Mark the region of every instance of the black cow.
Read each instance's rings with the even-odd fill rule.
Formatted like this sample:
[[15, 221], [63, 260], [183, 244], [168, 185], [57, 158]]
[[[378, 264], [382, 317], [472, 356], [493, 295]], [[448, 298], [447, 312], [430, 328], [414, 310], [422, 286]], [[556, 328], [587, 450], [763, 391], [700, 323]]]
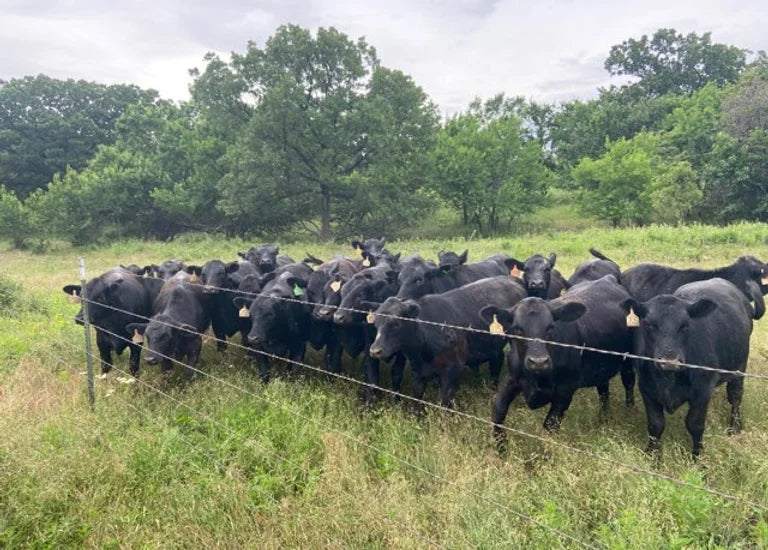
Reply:
[[563, 297], [551, 300], [529, 297], [512, 307], [487, 306], [481, 313], [487, 323], [495, 316], [508, 334], [524, 337], [518, 339], [512, 338], [507, 367], [494, 400], [492, 419], [497, 426], [494, 431], [500, 450], [505, 446], [505, 432], [502, 428], [509, 406], [516, 396], [522, 391], [529, 407], [533, 409], [552, 404], [544, 422], [544, 428], [552, 431], [557, 430], [576, 390], [582, 387], [597, 387], [602, 411], [607, 407], [609, 382], [619, 371], [625, 361], [619, 357], [549, 344], [542, 342], [547, 341], [573, 345], [582, 345], [625, 353], [630, 347], [630, 337], [626, 319], [625, 302], [630, 296], [610, 275], [596, 281], [583, 283], [574, 287]]
[[363, 242], [355, 240], [351, 242], [351, 246], [359, 253], [362, 259], [363, 267], [371, 267], [385, 263], [394, 266], [399, 262], [400, 254], [393, 255], [388, 249], [384, 248], [386, 241], [383, 237], [382, 239], [369, 238]]
[[341, 364], [342, 344], [339, 338], [338, 330], [335, 330], [332, 319], [335, 308], [340, 302], [340, 290], [342, 283], [360, 270], [363, 262], [340, 257], [321, 263], [310, 275], [307, 288], [307, 298], [312, 308], [312, 317], [310, 335], [310, 344], [316, 349], [326, 348], [325, 359], [325, 369], [334, 372], [341, 372]]
[[172, 359], [181, 362], [186, 358], [190, 366], [189, 377], [194, 379], [202, 345], [202, 335], [208, 328], [211, 322], [210, 307], [211, 297], [203, 291], [202, 285], [191, 282], [191, 276], [185, 272], [181, 272], [165, 282], [153, 306], [153, 314], [150, 322], [132, 323], [126, 327], [126, 332], [133, 334], [137, 333], [143, 335], [147, 350], [145, 361], [149, 364], [160, 362], [166, 372], [173, 368]]
[[436, 266], [432, 263], [415, 263], [412, 269], [403, 268], [399, 275], [400, 287], [397, 297], [405, 300], [416, 299], [429, 294], [439, 294], [482, 279], [507, 274], [507, 268], [496, 259], [488, 259], [475, 263], [455, 266], [451, 265]]
[[167, 280], [186, 268], [183, 262], [178, 260], [167, 260], [159, 265], [151, 264], [144, 267], [145, 274], [150, 277], [157, 278], [164, 280]]
[[250, 262], [258, 268], [262, 274], [271, 272], [282, 266], [295, 263], [290, 257], [283, 255], [279, 255], [279, 245], [275, 245], [263, 244], [263, 245], [251, 247], [247, 252], [237, 252], [238, 256]]
[[751, 256], [742, 256], [729, 266], [709, 270], [697, 269], [678, 269], [662, 265], [647, 263], [641, 263], [623, 272], [621, 276], [622, 283], [632, 296], [639, 302], [645, 302], [656, 296], [663, 294], [672, 294], [680, 287], [688, 283], [716, 278], [721, 278], [729, 281], [737, 287], [748, 299], [754, 303], [753, 319], [759, 319], [765, 314], [765, 306], [761, 284], [768, 283], [768, 266], [762, 262]]
[[248, 336], [248, 346], [256, 357], [260, 375], [266, 383], [270, 380], [269, 357], [264, 353], [285, 357], [302, 363], [310, 333], [311, 308], [306, 302], [306, 289], [309, 277], [309, 273], [304, 277], [298, 277], [289, 271], [285, 271], [267, 281], [260, 294], [254, 298], [242, 296], [235, 298], [234, 302], [238, 309], [244, 306], [248, 307], [251, 326]]
[[[364, 312], [371, 303], [379, 304], [397, 293], [398, 287], [396, 272], [385, 263], [362, 271], [343, 283], [340, 290], [340, 302], [333, 315], [333, 320], [336, 326], [345, 351], [352, 357], [365, 353], [365, 380], [367, 384], [379, 386], [380, 359], [372, 357], [369, 353], [370, 346], [375, 339], [376, 331]], [[399, 353], [392, 357], [384, 357], [385, 361], [393, 361], [391, 372], [391, 388], [400, 393], [405, 363], [405, 354]], [[372, 405], [375, 395], [372, 386], [365, 386], [364, 391], [364, 400], [366, 405]]]
[[743, 293], [731, 283], [720, 277], [682, 285], [674, 293], [657, 296], [644, 303], [630, 298], [626, 303], [641, 320], [635, 339], [635, 354], [653, 358], [653, 361], [638, 361], [639, 388], [645, 404], [649, 437], [647, 451], [659, 451], [661, 447], [660, 439], [665, 426], [665, 412], [672, 413], [685, 403], [689, 404], [685, 424], [692, 438], [692, 454], [694, 458], [700, 454], [707, 411], [714, 387], [726, 382], [727, 398], [731, 407], [729, 432], [736, 433], [741, 429], [740, 408], [743, 391], [744, 377], [737, 374], [727, 374], [680, 366], [675, 363], [686, 363], [737, 372], [745, 372], [749, 353], [749, 344], [752, 327], [752, 309]]
[[443, 406], [451, 406], [458, 384], [462, 366], [476, 367], [485, 362], [489, 362], [492, 379], [496, 379], [503, 363], [503, 348], [506, 342], [487, 333], [479, 333], [420, 322], [425, 321], [488, 330], [488, 325], [479, 314], [480, 310], [490, 302], [504, 308], [512, 306], [525, 297], [525, 290], [519, 282], [507, 275], [503, 275], [474, 282], [440, 294], [431, 294], [415, 300], [403, 300], [397, 297], [388, 298], [376, 311], [375, 323], [377, 331], [376, 339], [369, 349], [373, 358], [388, 357], [400, 351], [404, 352], [411, 364], [414, 397], [422, 399], [427, 380], [438, 375], [440, 381], [440, 399]]
[[620, 284], [621, 282], [621, 272], [618, 264], [613, 261], [594, 248], [590, 248], [589, 252], [595, 257], [585, 261], [579, 265], [568, 280], [568, 287], [584, 282], [597, 280], [607, 275], [613, 275]]
[[[222, 351], [227, 347], [226, 339], [240, 331], [243, 344], [246, 344], [247, 333], [250, 327], [244, 318], [239, 317], [238, 311], [233, 302], [234, 298], [240, 295], [236, 291], [245, 276], [258, 274], [258, 269], [249, 262], [233, 262], [225, 263], [219, 260], [210, 260], [200, 270], [200, 281], [203, 286], [203, 292], [210, 295], [211, 317], [212, 330], [216, 338], [217, 350]], [[193, 265], [192, 271], [196, 272]]]
[[513, 258], [508, 259], [505, 264], [511, 275], [520, 276], [517, 271], [522, 272], [522, 278], [529, 296], [550, 299], [560, 296], [567, 288], [567, 282], [558, 270], [554, 269], [557, 256], [552, 252], [548, 258], [538, 254], [529, 257], [523, 262]]
[[[127, 346], [130, 351], [129, 363], [132, 374], [138, 375], [141, 350], [141, 344], [132, 342], [129, 337], [122, 338], [126, 333], [126, 328], [129, 324], [149, 317], [152, 313], [153, 289], [146, 282], [123, 268], [118, 268], [109, 271], [89, 281], [86, 286], [90, 323], [115, 335], [97, 329], [96, 340], [104, 375], [111, 370], [113, 349], [120, 356]], [[62, 290], [68, 295], [80, 298], [82, 290], [81, 285], [65, 285]], [[85, 321], [82, 306], [76, 317], [76, 322], [81, 325]]]

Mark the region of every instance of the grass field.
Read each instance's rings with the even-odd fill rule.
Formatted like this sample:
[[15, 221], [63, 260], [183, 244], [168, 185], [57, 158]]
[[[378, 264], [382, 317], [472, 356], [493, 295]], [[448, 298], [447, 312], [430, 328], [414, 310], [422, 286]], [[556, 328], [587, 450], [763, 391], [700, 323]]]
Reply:
[[[85, 256], [89, 276], [120, 263], [146, 263], [174, 257], [197, 263], [213, 257], [232, 259], [245, 243], [191, 235], [166, 244], [130, 241], [93, 249], [58, 248], [43, 256], [1, 249], [0, 267], [0, 548], [409, 548], [577, 548], [579, 544], [549, 529], [558, 529], [587, 544], [612, 548], [768, 548], [768, 513], [697, 490], [636, 473], [524, 437], [512, 437], [507, 457], [497, 457], [486, 425], [438, 411], [414, 419], [405, 407], [384, 402], [368, 412], [360, 408], [355, 385], [310, 374], [292, 380], [279, 376], [265, 388], [248, 367], [241, 350], [231, 348], [221, 355], [208, 343], [200, 367], [227, 383], [204, 377], [188, 385], [180, 371], [165, 380], [154, 367], [142, 365], [141, 380], [167, 394], [162, 396], [143, 384], [120, 385], [116, 372], [97, 384], [96, 413], [89, 413], [83, 378], [82, 329], [71, 321], [77, 307], [68, 303], [60, 287], [77, 280], [77, 255]], [[587, 389], [577, 394], [556, 441], [759, 503], [768, 503], [768, 381], [747, 380], [743, 407], [744, 433], [726, 437], [727, 409], [723, 388], [719, 388], [710, 408], [702, 460], [692, 464], [682, 410], [670, 417], [659, 464], [641, 452], [647, 435], [641, 398], [633, 410], [624, 408], [620, 382], [614, 379], [608, 419], [599, 418], [596, 392]], [[487, 240], [427, 240], [390, 243], [390, 250], [434, 257], [439, 249], [470, 250], [470, 259], [504, 251], [522, 259], [533, 252], [558, 252], [558, 267], [568, 275], [594, 245], [626, 267], [643, 260], [679, 265], [717, 266], [746, 253], [768, 259], [768, 225], [747, 224], [728, 227], [598, 229]], [[488, 419], [493, 390], [482, 375], [467, 375], [457, 397], [457, 408]], [[768, 374], [768, 331], [764, 319], [754, 326], [749, 372]], [[544, 410], [531, 411], [516, 401], [506, 424], [540, 436]], [[318, 256], [352, 252], [344, 247], [284, 242], [281, 250], [299, 259], [307, 250]], [[360, 380], [360, 366], [347, 363], [350, 372]], [[320, 364], [319, 354], [308, 353], [308, 362]], [[127, 369], [126, 355], [115, 366]], [[534, 519], [523, 521], [513, 510]]]

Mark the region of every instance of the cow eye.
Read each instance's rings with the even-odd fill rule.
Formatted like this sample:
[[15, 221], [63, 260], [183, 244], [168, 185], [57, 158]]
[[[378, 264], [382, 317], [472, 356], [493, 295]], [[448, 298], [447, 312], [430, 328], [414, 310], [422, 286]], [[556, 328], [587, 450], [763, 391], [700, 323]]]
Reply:
[[680, 332], [687, 332], [689, 328], [689, 324], [687, 323], [685, 323], [680, 326]]

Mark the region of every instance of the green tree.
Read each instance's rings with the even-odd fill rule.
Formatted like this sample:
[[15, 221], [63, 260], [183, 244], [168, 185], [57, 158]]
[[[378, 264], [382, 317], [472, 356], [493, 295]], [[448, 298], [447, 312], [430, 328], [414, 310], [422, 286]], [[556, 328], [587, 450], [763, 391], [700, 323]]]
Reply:
[[580, 189], [580, 207], [586, 213], [610, 222], [614, 226], [627, 223], [632, 224], [642, 224], [648, 220], [652, 212], [650, 196], [650, 188], [653, 177], [653, 161], [658, 145], [658, 137], [645, 131], [631, 139], [622, 138], [608, 145], [606, 153], [597, 160], [585, 158], [573, 169], [572, 177]]
[[111, 144], [115, 138], [115, 123], [128, 106], [134, 104], [151, 104], [157, 100], [156, 92], [131, 85], [118, 85], [108, 86], [91, 82], [70, 80], [63, 81], [41, 75], [0, 82], [0, 179], [21, 198], [48, 183], [56, 172], [63, 172], [67, 165], [81, 169], [95, 153], [99, 144]]
[[34, 228], [31, 214], [27, 206], [20, 201], [13, 192], [0, 185], [0, 237], [9, 239], [15, 248], [23, 248], [28, 240], [34, 233]]
[[[396, 155], [416, 158], [433, 131], [436, 123], [434, 108], [420, 89], [400, 72], [381, 69], [374, 49], [362, 39], [354, 41], [335, 29], [320, 28], [314, 36], [308, 30], [289, 25], [280, 27], [261, 49], [251, 42], [245, 54], [234, 54], [229, 71], [217, 65], [216, 74], [223, 74], [229, 93], [208, 95], [243, 96], [242, 87], [231, 82], [246, 82], [246, 94], [255, 104], [250, 121], [223, 161], [232, 167], [220, 182], [222, 210], [244, 223], [264, 196], [284, 203], [273, 206], [263, 219], [273, 219], [273, 212], [291, 213], [280, 220], [301, 222], [307, 227], [315, 227], [321, 239], [330, 239], [336, 231], [344, 232], [370, 218], [376, 205], [364, 191], [382, 183], [386, 174], [393, 177]], [[408, 168], [404, 190], [398, 193], [397, 206], [408, 206], [408, 189], [419, 185]], [[349, 216], [351, 208], [361, 208], [361, 215]]]
[[438, 137], [432, 158], [432, 186], [448, 203], [459, 211], [465, 224], [473, 224], [482, 235], [498, 231], [504, 222], [509, 226], [520, 213], [528, 212], [544, 198], [549, 181], [550, 172], [542, 162], [541, 145], [536, 139], [526, 139], [526, 131], [520, 119], [512, 114], [504, 114], [498, 118], [479, 116], [477, 110], [471, 106], [469, 112], [450, 119]]
[[660, 28], [649, 38], [646, 34], [639, 39], [632, 38], [612, 47], [604, 65], [611, 75], [629, 75], [639, 80], [630, 86], [648, 96], [661, 96], [665, 94], [691, 93], [711, 82], [719, 87], [735, 81], [746, 64], [746, 50], [724, 44], [712, 43], [711, 33], [707, 32], [700, 36], [695, 33], [684, 35], [671, 28]]

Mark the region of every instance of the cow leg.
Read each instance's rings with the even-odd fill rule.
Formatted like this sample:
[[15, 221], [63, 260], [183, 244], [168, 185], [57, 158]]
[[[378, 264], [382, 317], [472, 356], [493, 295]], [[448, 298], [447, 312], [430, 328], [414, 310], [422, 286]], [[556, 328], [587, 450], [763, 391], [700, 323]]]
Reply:
[[701, 451], [702, 445], [702, 441], [710, 395], [707, 395], [690, 401], [689, 408], [685, 421], [686, 426], [692, 438], [692, 458], [697, 459]]
[[647, 423], [647, 429], [649, 437], [646, 449], [646, 453], [653, 454], [658, 454], [661, 449], [661, 437], [665, 427], [665, 419], [662, 405], [652, 397], [641, 391], [646, 411]]
[[190, 352], [187, 354], [189, 362], [189, 367], [187, 367], [189, 379], [192, 380], [196, 378], [197, 374], [197, 365], [201, 353], [202, 345], [202, 338], [195, 338], [193, 342], [191, 343]]
[[226, 332], [219, 327], [212, 327], [212, 328], [216, 341], [217, 351], [222, 352], [227, 349], [227, 343], [226, 339], [227, 337]]
[[493, 387], [496, 388], [498, 387], [499, 379], [502, 367], [504, 363], [504, 354], [503, 349], [489, 362], [489, 369], [490, 377]]
[[634, 407], [634, 390], [636, 377], [633, 362], [629, 360], [624, 360], [620, 370], [622, 383], [625, 390], [625, 403], [627, 407]]
[[[340, 342], [336, 341], [328, 345], [329, 360], [328, 371], [335, 373], [342, 373], [342, 346]], [[330, 379], [334, 379], [336, 377], [329, 377]]]
[[[391, 369], [391, 388], [394, 392], [401, 393], [402, 383], [406, 359], [403, 353], [398, 353], [395, 357]], [[391, 395], [393, 402], [399, 401], [400, 397], [397, 395]]]
[[165, 358], [161, 358], [161, 361], [160, 361], [162, 368], [164, 374], [172, 372], [173, 368], [173, 365], [170, 359]]
[[99, 344], [98, 346], [100, 358], [102, 369], [102, 373], [106, 374], [111, 371], [112, 367], [111, 365], [112, 361], [111, 354], [111, 347], [107, 345], [103, 345]]
[[269, 358], [262, 354], [257, 354], [255, 359], [259, 371], [259, 375], [264, 383], [267, 384], [270, 379], [270, 373]]
[[733, 435], [738, 434], [741, 430], [741, 424], [740, 407], [743, 394], [744, 378], [740, 376], [732, 379], [726, 384], [727, 399], [731, 407], [730, 424], [728, 430], [729, 435]]
[[452, 365], [446, 365], [442, 370], [440, 377], [440, 390], [441, 404], [445, 407], [450, 408], [454, 407], [453, 399], [457, 390], [461, 372], [461, 366], [454, 364]]
[[364, 391], [364, 403], [366, 407], [370, 407], [372, 405], [375, 398], [375, 389], [371, 386], [379, 386], [380, 361], [366, 353], [366, 365], [365, 380], [366, 384]]
[[137, 377], [139, 372], [140, 358], [142, 347], [141, 345], [131, 344], [129, 346], [130, 351], [130, 355], [129, 362], [131, 374], [135, 377]]
[[288, 372], [290, 375], [294, 375], [298, 373], [302, 375], [305, 373], [303, 368], [299, 371], [296, 364], [303, 364], [306, 351], [306, 346], [304, 342], [300, 342], [295, 348], [289, 350], [289, 358], [292, 362], [288, 362]]
[[544, 422], [544, 428], [550, 432], [557, 432], [559, 429], [563, 418], [572, 401], [573, 391], [566, 395], [555, 395], [548, 413]]
[[609, 382], [606, 382], [595, 387], [598, 394], [601, 414], [606, 413], [608, 409], [609, 399]]
[[504, 430], [503, 425], [510, 405], [520, 391], [520, 388], [507, 373], [505, 374], [500, 382], [499, 388], [495, 396], [492, 410], [493, 434], [497, 449], [500, 454], [504, 453], [506, 449], [506, 430]]

